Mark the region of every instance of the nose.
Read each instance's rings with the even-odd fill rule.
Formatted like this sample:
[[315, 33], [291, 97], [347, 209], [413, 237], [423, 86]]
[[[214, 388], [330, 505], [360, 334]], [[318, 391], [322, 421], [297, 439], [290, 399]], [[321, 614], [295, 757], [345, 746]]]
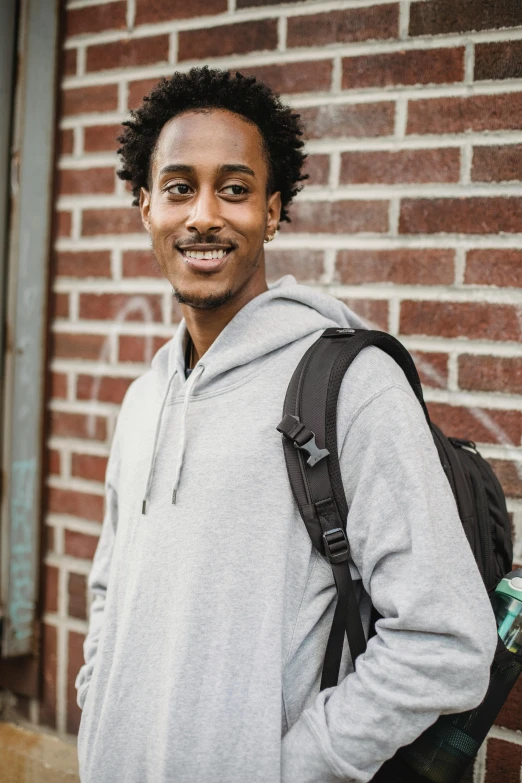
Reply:
[[186, 228], [200, 234], [211, 233], [217, 232], [223, 227], [224, 223], [220, 213], [220, 207], [219, 200], [212, 188], [202, 188], [194, 199], [191, 200], [191, 209], [186, 221]]

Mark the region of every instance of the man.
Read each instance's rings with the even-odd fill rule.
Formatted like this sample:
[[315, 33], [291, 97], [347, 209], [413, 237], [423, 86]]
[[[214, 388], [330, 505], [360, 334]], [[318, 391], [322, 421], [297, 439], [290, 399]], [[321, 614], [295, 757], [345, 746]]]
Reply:
[[130, 180], [156, 259], [185, 315], [173, 339], [156, 354], [150, 371], [131, 385], [120, 412], [107, 471], [105, 519], [89, 582], [94, 598], [84, 650], [86, 662], [77, 678], [79, 706], [84, 708], [78, 741], [82, 783], [279, 783], [327, 783], [335, 781], [368, 781], [385, 760], [427, 728], [442, 713], [476, 707], [485, 693], [497, 634], [493, 615], [420, 407], [400, 369], [375, 347], [364, 351], [349, 369], [340, 392], [337, 423], [341, 465], [350, 511], [347, 528], [361, 609], [367, 627], [371, 600], [383, 617], [354, 673], [346, 646], [338, 687], [319, 692], [321, 668], [336, 597], [329, 563], [313, 549], [289, 488], [278, 425], [287, 384], [301, 356], [326, 327], [362, 325], [342, 303], [288, 277], [267, 288], [263, 244], [272, 239], [299, 187], [304, 157], [298, 116], [281, 104], [266, 86], [250, 78], [202, 68], [161, 81], [129, 123], [121, 139], [122, 178]]

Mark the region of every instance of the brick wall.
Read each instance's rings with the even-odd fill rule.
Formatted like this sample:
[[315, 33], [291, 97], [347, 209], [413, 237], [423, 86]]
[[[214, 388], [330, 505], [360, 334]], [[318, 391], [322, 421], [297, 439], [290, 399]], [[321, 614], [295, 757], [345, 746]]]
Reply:
[[[64, 46], [52, 322], [47, 541], [45, 558], [44, 689], [42, 703], [27, 705], [31, 718], [61, 733], [75, 733], [80, 719], [72, 683], [82, 660], [81, 644], [86, 630], [86, 579], [102, 522], [104, 469], [119, 404], [131, 380], [144, 371], [157, 348], [172, 335], [179, 317], [168, 286], [157, 273], [139, 217], [124, 184], [116, 178], [115, 136], [120, 123], [160, 76], [201, 63], [242, 70], [266, 80], [300, 110], [307, 125], [310, 183], [292, 208], [293, 221], [267, 251], [271, 278], [288, 271], [346, 301], [373, 323], [401, 337], [418, 359], [433, 416], [450, 434], [473, 437], [495, 466], [507, 492], [517, 532], [517, 558], [522, 561], [522, 245], [522, 4], [517, 0], [327, 0], [288, 0], [283, 4], [259, 0], [75, 0], [68, 4]], [[522, 684], [502, 713], [475, 767], [475, 781], [519, 783], [522, 754]]]

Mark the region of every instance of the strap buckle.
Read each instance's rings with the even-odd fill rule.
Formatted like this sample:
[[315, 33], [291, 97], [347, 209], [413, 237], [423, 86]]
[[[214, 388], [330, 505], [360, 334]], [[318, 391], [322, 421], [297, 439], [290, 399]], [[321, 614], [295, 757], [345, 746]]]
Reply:
[[301, 422], [297, 416], [286, 414], [276, 429], [293, 442], [295, 447], [308, 453], [307, 463], [311, 468], [322, 459], [329, 455], [330, 452], [326, 449], [321, 449], [317, 446], [315, 433], [309, 429]]
[[330, 563], [338, 563], [346, 561], [349, 556], [349, 546], [345, 531], [341, 528], [334, 528], [324, 533], [323, 538], [325, 550], [325, 553]]

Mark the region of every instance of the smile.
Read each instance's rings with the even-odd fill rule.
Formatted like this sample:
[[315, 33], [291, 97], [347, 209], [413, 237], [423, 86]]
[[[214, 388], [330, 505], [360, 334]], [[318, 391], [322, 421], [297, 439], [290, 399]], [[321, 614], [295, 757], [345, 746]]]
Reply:
[[191, 247], [179, 247], [178, 249], [182, 256], [185, 263], [193, 272], [206, 274], [219, 272], [226, 264], [229, 254], [235, 249], [234, 246], [222, 247], [224, 246], [214, 246], [195, 245]]
[[182, 254], [186, 257], [191, 259], [200, 260], [206, 260], [221, 259], [225, 257], [230, 251], [230, 249], [211, 249], [203, 251], [197, 250], [181, 249]]

